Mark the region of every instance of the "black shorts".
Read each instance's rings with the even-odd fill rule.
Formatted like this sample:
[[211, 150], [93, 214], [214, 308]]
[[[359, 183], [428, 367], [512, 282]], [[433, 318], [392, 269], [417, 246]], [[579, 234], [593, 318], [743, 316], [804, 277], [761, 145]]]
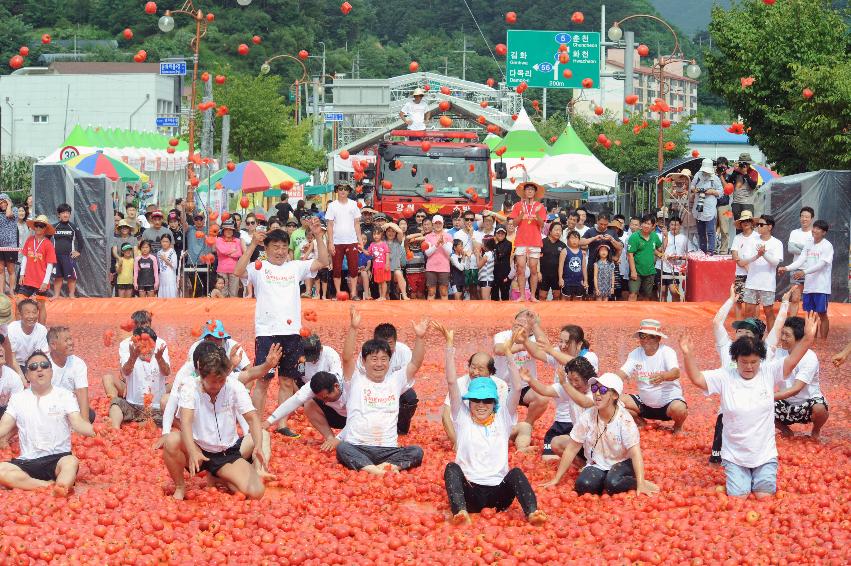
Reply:
[[531, 387], [527, 385], [522, 388], [521, 391], [519, 404], [523, 406], [528, 407], [529, 405], [528, 403], [524, 401], [525, 396], [527, 392], [531, 390]]
[[18, 261], [18, 252], [14, 251], [0, 251], [0, 263], [9, 264], [15, 265]]
[[336, 410], [330, 407], [320, 400], [314, 397], [314, 401], [322, 411], [329, 426], [334, 429], [343, 429], [346, 425], [347, 421], [347, 417], [339, 414]]
[[547, 431], [544, 437], [544, 444], [543, 455], [552, 455], [551, 443], [552, 439], [558, 436], [567, 435], [572, 431], [573, 426], [573, 422], [565, 422], [555, 421]]
[[71, 451], [27, 460], [15, 458], [8, 462], [20, 468], [28, 475], [32, 478], [44, 481], [56, 481], [56, 468], [58, 463], [63, 457], [71, 455]]
[[152, 285], [139, 285], [138, 288], [139, 291], [144, 291], [149, 292], [154, 291], [154, 286]]
[[493, 280], [487, 281], [480, 280], [479, 282], [478, 280], [478, 287], [481, 288], [490, 288], [494, 287], [494, 282]]
[[554, 291], [558, 292], [562, 289], [559, 285], [559, 279], [557, 274], [546, 274], [542, 273], [541, 279], [538, 285], [538, 291], [543, 291], [545, 292]]
[[[202, 449], [202, 454], [209, 459], [201, 464], [200, 470], [205, 471], [216, 477], [220, 469], [226, 465], [237, 461], [242, 458], [240, 450], [242, 437], [231, 447], [221, 452], [209, 452]], [[251, 457], [247, 460], [251, 463]]]
[[132, 284], [117, 284], [116, 287], [120, 290], [131, 290], [131, 292], [134, 288]]
[[28, 298], [34, 295], [38, 298], [46, 299], [49, 295], [47, 290], [41, 292], [38, 288], [22, 284], [19, 286], [18, 293]]
[[57, 254], [57, 262], [54, 267], [53, 275], [57, 278], [62, 278], [66, 280], [77, 280], [76, 267], [76, 261], [69, 255], [63, 255]]
[[675, 399], [664, 406], [656, 408], [648, 406], [641, 401], [640, 396], [633, 394], [629, 394], [635, 402], [639, 409], [639, 416], [644, 419], [649, 420], [668, 421], [672, 420], [667, 414], [667, 410], [671, 403], [675, 401], [679, 401], [685, 404], [684, 399]]
[[[293, 379], [301, 386], [304, 384], [305, 368], [302, 338], [298, 333], [291, 335], [255, 336], [255, 365], [260, 365], [264, 363], [272, 343], [280, 344], [283, 352], [278, 367], [278, 376]], [[272, 379], [273, 375], [270, 371], [264, 378]]]
[[586, 294], [585, 288], [581, 285], [565, 285], [562, 290], [562, 295], [569, 297], [584, 297]]

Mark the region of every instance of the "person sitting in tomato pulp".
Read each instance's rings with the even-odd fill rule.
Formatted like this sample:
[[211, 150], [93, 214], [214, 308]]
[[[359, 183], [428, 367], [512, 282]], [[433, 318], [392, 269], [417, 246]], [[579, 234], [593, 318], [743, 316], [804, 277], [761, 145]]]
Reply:
[[520, 468], [509, 469], [508, 452], [509, 438], [514, 424], [521, 391], [520, 375], [511, 353], [506, 356], [512, 384], [504, 406], [500, 406], [497, 383], [489, 377], [478, 377], [470, 381], [466, 392], [462, 397], [455, 370], [454, 332], [434, 322], [435, 327], [443, 333], [446, 340], [445, 370], [453, 425], [457, 436], [455, 461], [447, 464], [444, 473], [444, 479], [454, 524], [470, 523], [469, 512], [479, 512], [486, 508], [494, 508], [498, 511], [506, 511], [516, 497], [529, 523], [536, 525], [543, 524], [547, 519], [545, 513], [538, 509], [537, 500], [528, 479]]
[[112, 399], [109, 409], [109, 417], [113, 427], [118, 430], [123, 422], [144, 422], [150, 417], [159, 427], [162, 423], [161, 399], [167, 390], [166, 380], [171, 370], [167, 346], [150, 327], [140, 327], [135, 329], [126, 352], [122, 352], [120, 362], [123, 381], [114, 381], [117, 390], [118, 386], [122, 388]]
[[[204, 346], [198, 358], [197, 369], [200, 381], [181, 388], [179, 401], [181, 429], [179, 433], [172, 432], [165, 443], [163, 456], [165, 464], [175, 485], [174, 498], [180, 500], [184, 499], [186, 488], [183, 470], [187, 469], [192, 477], [202, 470], [225, 482], [232, 490], [243, 494], [250, 499], [260, 499], [265, 491], [264, 483], [251, 461], [256, 460], [262, 468], [266, 467], [268, 458], [263, 449], [263, 432], [258, 412], [254, 407], [247, 389], [236, 379], [230, 378], [231, 364], [226, 351], [210, 343]], [[238, 414], [249, 424], [250, 440], [241, 438], [237, 432]], [[250, 456], [243, 457], [243, 451]]]
[[594, 396], [594, 406], [583, 412], [573, 427], [564, 447], [557, 471], [553, 479], [545, 483], [543, 487], [556, 486], [581, 450], [587, 461], [576, 480], [574, 489], [579, 494], [613, 495], [635, 489], [637, 493], [651, 495], [659, 491], [657, 486], [645, 479], [639, 432], [632, 417], [618, 400], [623, 394], [623, 383], [620, 377], [611, 372], [589, 379], [590, 389]]
[[67, 496], [75, 482], [80, 461], [71, 453], [71, 431], [91, 437], [96, 435], [91, 424], [81, 416], [75, 397], [70, 391], [52, 385], [52, 363], [44, 352], [36, 351], [26, 361], [26, 377], [30, 384], [30, 388], [13, 394], [0, 421], [0, 440], [5, 439], [17, 426], [20, 446], [20, 456], [8, 462], [0, 463], [0, 485], [14, 489], [34, 490], [54, 484], [55, 495]]
[[26, 360], [35, 351], [48, 351], [47, 334], [47, 328], [38, 321], [40, 313], [40, 305], [32, 299], [24, 299], [18, 303], [17, 310], [21, 319], [10, 322], [6, 328], [6, 332], [13, 356], [8, 362], [16, 364], [21, 373]]
[[398, 442], [398, 427], [400, 399], [402, 393], [413, 386], [413, 380], [423, 361], [425, 353], [424, 337], [429, 325], [428, 319], [413, 324], [416, 337], [411, 360], [404, 368], [393, 372], [390, 366], [392, 354], [389, 344], [383, 340], [371, 339], [364, 343], [361, 349], [361, 358], [364, 370], [357, 369], [355, 352], [360, 315], [355, 308], [350, 308], [350, 328], [345, 341], [342, 358], [343, 376], [350, 384], [346, 405], [347, 424], [338, 437], [341, 441], [336, 448], [337, 459], [348, 468], [381, 476], [389, 470], [394, 472], [419, 466], [422, 462], [423, 450], [418, 446], [399, 447]]
[[90, 422], [94, 423], [96, 415], [89, 402], [88, 366], [82, 359], [74, 354], [74, 339], [70, 328], [65, 326], [54, 326], [48, 331], [47, 340], [49, 347], [49, 356], [52, 363], [53, 379], [54, 385], [71, 391], [76, 397], [80, 411]]

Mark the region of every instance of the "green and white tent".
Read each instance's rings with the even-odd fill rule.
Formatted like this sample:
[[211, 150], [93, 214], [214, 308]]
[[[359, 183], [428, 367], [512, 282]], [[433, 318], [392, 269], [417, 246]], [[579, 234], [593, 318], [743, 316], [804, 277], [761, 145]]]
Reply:
[[548, 156], [529, 169], [530, 179], [540, 184], [555, 187], [563, 187], [571, 183], [581, 183], [590, 188], [596, 188], [608, 191], [618, 185], [618, 174], [604, 165], [600, 160], [596, 158], [578, 136], [572, 126], [568, 124], [563, 132], [552, 146]]
[[[528, 116], [525, 109], [521, 109], [516, 120], [511, 128], [499, 144], [491, 147], [491, 157], [492, 163], [503, 162], [508, 166], [508, 182], [513, 186], [530, 179], [530, 171], [550, 155], [550, 147], [547, 143], [538, 133]], [[501, 157], [495, 153], [502, 147], [507, 148]]]
[[499, 146], [503, 140], [503, 138], [495, 134], [490, 133], [484, 138], [483, 143], [486, 145], [492, 150]]

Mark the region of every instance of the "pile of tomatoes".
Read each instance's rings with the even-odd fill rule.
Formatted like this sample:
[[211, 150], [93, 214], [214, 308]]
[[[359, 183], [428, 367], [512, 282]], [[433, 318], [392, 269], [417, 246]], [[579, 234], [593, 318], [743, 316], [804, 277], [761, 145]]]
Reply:
[[[108, 327], [92, 318], [57, 314], [51, 322], [71, 325], [79, 354], [88, 362], [92, 402], [99, 415], [96, 438], [74, 437], [74, 452], [82, 462], [75, 492], [67, 499], [56, 499], [48, 492], [3, 491], [0, 509], [0, 564], [77, 563], [102, 564], [534, 564], [611, 563], [674, 564], [847, 564], [851, 558], [851, 426], [848, 418], [851, 389], [827, 358], [848, 334], [848, 323], [831, 325], [832, 339], [816, 344], [822, 364], [821, 382], [832, 411], [820, 444], [800, 436], [779, 440], [779, 493], [765, 502], [736, 500], [725, 495], [723, 470], [706, 463], [718, 402], [684, 383], [690, 413], [683, 436], [674, 437], [662, 427], [643, 428], [641, 438], [647, 477], [662, 488], [660, 496], [579, 496], [571, 489], [577, 473], [571, 469], [557, 489], [536, 489], [539, 504], [551, 521], [542, 528], [529, 527], [516, 503], [504, 514], [486, 510], [468, 527], [452, 527], [442, 478], [445, 465], [455, 457], [440, 425], [439, 413], [446, 392], [439, 337], [429, 334], [426, 359], [415, 386], [421, 401], [410, 434], [399, 439], [404, 444], [419, 444], [426, 450], [422, 468], [377, 478], [343, 469], [332, 453], [319, 452], [320, 439], [300, 410], [290, 418], [290, 427], [303, 435], [292, 441], [273, 434], [272, 472], [277, 475], [261, 501], [249, 501], [208, 486], [206, 476], [189, 479], [186, 502], [171, 500], [172, 485], [159, 453], [151, 448], [159, 432], [146, 424], [130, 424], [113, 433], [103, 419], [109, 406], [98, 381], [101, 375], [117, 366], [117, 345], [107, 349], [95, 343]], [[559, 325], [580, 320], [604, 371], [620, 364], [635, 344], [619, 310], [601, 309], [608, 314], [545, 316], [544, 325], [552, 337]], [[507, 327], [513, 311], [467, 303], [435, 318], [455, 328], [459, 370], [470, 352], [486, 348], [489, 336]], [[155, 329], [168, 344], [174, 373], [182, 363], [200, 322], [170, 306], [157, 312]], [[348, 305], [311, 304], [311, 324], [325, 344], [340, 350], [346, 329]], [[664, 320], [669, 337], [689, 328], [707, 368], [716, 360], [709, 328], [711, 311]], [[399, 340], [414, 344], [407, 305], [385, 304], [365, 307], [360, 339], [367, 339], [374, 324], [391, 320], [399, 327]], [[511, 466], [521, 466], [534, 487], [552, 477], [556, 463], [541, 461], [539, 453], [524, 455], [511, 452]], [[245, 313], [221, 316], [229, 333], [250, 351], [253, 344], [253, 316]], [[553, 418], [552, 406], [535, 427], [532, 444], [538, 447]], [[0, 451], [0, 461], [18, 455], [15, 447]], [[271, 385], [267, 410], [272, 410], [277, 388]], [[550, 371], [539, 365], [539, 374], [548, 379]]]

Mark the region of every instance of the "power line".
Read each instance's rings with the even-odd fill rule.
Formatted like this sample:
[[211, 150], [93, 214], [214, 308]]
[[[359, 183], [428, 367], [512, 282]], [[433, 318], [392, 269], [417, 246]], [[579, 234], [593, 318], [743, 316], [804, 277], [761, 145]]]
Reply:
[[463, 1], [469, 12], [482, 38], [496, 65], [502, 76], [504, 81], [506, 80], [505, 74], [502, 68], [496, 58], [487, 39], [484, 35], [481, 28], [472, 11], [467, 1], [468, 0], [463, 0]]

